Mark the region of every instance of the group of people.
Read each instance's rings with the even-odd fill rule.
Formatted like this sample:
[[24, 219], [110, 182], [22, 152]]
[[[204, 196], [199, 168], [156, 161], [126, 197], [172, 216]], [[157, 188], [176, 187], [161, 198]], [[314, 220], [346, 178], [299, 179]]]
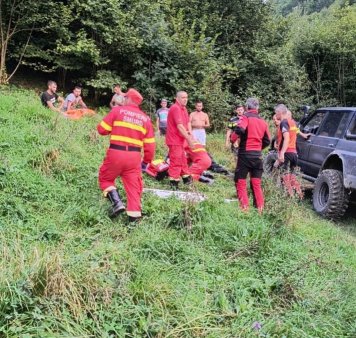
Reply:
[[65, 99], [57, 94], [57, 83], [51, 80], [47, 82], [47, 90], [41, 94], [40, 98], [43, 105], [44, 106], [56, 112], [65, 113], [73, 109], [80, 108], [87, 109], [87, 105], [85, 104], [81, 95], [82, 89], [80, 86], [75, 86], [72, 93], [68, 94]]
[[[114, 85], [114, 95], [110, 103], [111, 110], [96, 127], [100, 135], [110, 135], [110, 143], [103, 162], [99, 170], [99, 187], [112, 204], [109, 215], [112, 219], [126, 210], [129, 220], [134, 222], [141, 218], [141, 200], [143, 188], [142, 169], [154, 161], [155, 153], [155, 133], [150, 117], [139, 108], [144, 98], [136, 89], [130, 88], [125, 94], [118, 85]], [[194, 111], [189, 115], [187, 108], [188, 94], [184, 91], [177, 91], [175, 102], [169, 109], [167, 99], [161, 99], [161, 107], [157, 112], [156, 128], [158, 133], [165, 138], [169, 160], [168, 177], [171, 188], [177, 190], [181, 181], [189, 186], [194, 180], [201, 180], [201, 174], [211, 166], [211, 159], [206, 150], [206, 128], [210, 127], [209, 117], [203, 110], [203, 103], [197, 100]], [[226, 134], [226, 146], [231, 147], [237, 155], [237, 163], [234, 177], [237, 195], [241, 210], [246, 211], [250, 208], [247, 187], [247, 177], [249, 174], [254, 205], [261, 214], [264, 208], [264, 197], [261, 182], [263, 170], [262, 150], [270, 145], [271, 140], [267, 122], [259, 114], [259, 101], [255, 98], [248, 98], [245, 105], [240, 105], [235, 108], [236, 116], [230, 120]], [[278, 159], [274, 165], [281, 169], [283, 182], [289, 194], [297, 194], [302, 197], [302, 191], [294, 173], [297, 162], [296, 138], [299, 131], [287, 107], [281, 104], [275, 107], [274, 123], [277, 129], [274, 145], [278, 151]], [[57, 84], [49, 80], [47, 92], [42, 95], [42, 102], [52, 110], [59, 111], [71, 108], [75, 103], [86, 107], [80, 95], [82, 89], [77, 87], [64, 101], [56, 94]], [[117, 177], [121, 178], [127, 198], [127, 207], [123, 203], [116, 186]], [[54, 105], [59, 102], [59, 107]]]

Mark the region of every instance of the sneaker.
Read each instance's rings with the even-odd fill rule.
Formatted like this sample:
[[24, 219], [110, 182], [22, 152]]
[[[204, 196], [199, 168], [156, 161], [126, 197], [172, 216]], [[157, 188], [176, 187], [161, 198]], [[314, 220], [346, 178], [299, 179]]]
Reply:
[[214, 181], [211, 179], [205, 176], [200, 176], [199, 178], [199, 182], [204, 183], [209, 185], [213, 184]]

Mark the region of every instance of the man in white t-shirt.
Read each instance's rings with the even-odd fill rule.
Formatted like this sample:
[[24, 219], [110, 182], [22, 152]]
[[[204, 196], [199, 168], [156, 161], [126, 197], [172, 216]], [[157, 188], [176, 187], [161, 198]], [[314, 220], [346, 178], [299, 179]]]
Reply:
[[124, 101], [124, 94], [121, 90], [121, 88], [119, 84], [115, 84], [113, 89], [115, 94], [113, 96], [110, 102], [110, 108], [112, 108], [115, 106], [119, 105], [123, 105]]
[[81, 92], [82, 88], [78, 86], [76, 86], [71, 94], [69, 94], [66, 98], [64, 102], [63, 109], [64, 112], [68, 111], [72, 109], [82, 108], [86, 109], [87, 107], [83, 100], [81, 96]]

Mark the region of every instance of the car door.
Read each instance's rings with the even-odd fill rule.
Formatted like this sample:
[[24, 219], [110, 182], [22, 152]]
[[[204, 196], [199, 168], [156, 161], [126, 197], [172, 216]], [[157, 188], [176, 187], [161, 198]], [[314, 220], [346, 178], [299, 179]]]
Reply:
[[350, 118], [350, 114], [344, 111], [328, 111], [325, 117], [323, 122], [318, 129], [317, 133], [314, 137], [310, 138], [310, 144], [308, 156], [308, 160], [310, 173], [311, 176], [316, 177], [318, 174], [321, 166], [330, 153], [334, 151], [340, 139], [343, 135]]
[[310, 175], [313, 171], [308, 161], [311, 144], [314, 139], [323, 120], [327, 113], [327, 111], [320, 110], [316, 112], [307, 119], [300, 128], [303, 133], [310, 134], [310, 136], [308, 139], [304, 139], [302, 136], [298, 135], [297, 140], [298, 164], [301, 168], [301, 169], [305, 174]]

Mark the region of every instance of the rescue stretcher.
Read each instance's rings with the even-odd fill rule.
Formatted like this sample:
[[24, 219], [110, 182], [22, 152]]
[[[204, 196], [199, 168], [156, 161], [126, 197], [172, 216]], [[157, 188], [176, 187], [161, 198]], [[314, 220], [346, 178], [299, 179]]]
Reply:
[[96, 114], [97, 113], [93, 110], [89, 109], [85, 108], [87, 109], [72, 109], [65, 112], [62, 114], [66, 117], [73, 120], [78, 120], [85, 116], [92, 116]]

